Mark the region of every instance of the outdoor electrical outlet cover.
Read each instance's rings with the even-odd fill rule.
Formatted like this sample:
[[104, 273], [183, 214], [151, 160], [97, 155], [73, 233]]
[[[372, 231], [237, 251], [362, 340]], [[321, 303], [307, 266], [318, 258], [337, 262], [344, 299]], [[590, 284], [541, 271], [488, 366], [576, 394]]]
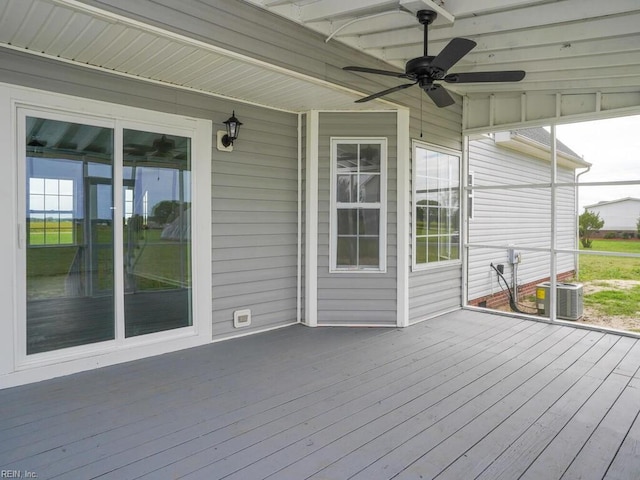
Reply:
[[504, 266], [503, 264], [499, 264], [498, 266], [497, 264], [497, 270], [500, 272], [498, 273], [504, 274]]

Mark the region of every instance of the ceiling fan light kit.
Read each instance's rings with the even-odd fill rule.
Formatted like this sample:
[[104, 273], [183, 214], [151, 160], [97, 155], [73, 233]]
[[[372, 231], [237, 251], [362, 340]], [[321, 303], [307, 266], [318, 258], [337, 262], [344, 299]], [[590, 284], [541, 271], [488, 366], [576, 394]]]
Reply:
[[437, 18], [437, 12], [430, 10], [419, 10], [417, 14], [417, 19], [424, 27], [424, 55], [410, 60], [406, 64], [404, 73], [353, 66], [345, 66], [343, 70], [390, 76], [409, 80], [413, 82], [393, 87], [357, 100], [356, 103], [363, 103], [410, 87], [418, 84], [438, 107], [446, 107], [452, 105], [456, 102], [445, 88], [435, 81], [442, 81], [446, 83], [512, 82], [521, 81], [525, 76], [525, 72], [520, 70], [506, 71], [476, 72], [447, 74], [448, 70], [452, 67], [476, 46], [476, 41], [464, 38], [453, 38], [437, 56], [428, 56], [428, 26]]

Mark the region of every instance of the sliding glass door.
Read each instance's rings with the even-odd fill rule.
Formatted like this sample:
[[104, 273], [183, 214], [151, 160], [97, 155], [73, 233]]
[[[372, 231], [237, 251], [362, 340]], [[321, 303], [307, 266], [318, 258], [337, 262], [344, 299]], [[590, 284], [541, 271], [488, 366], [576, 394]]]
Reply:
[[24, 115], [25, 125], [23, 179], [26, 234], [26, 354], [31, 355], [108, 341], [125, 341], [129, 338], [192, 326], [191, 169], [191, 137], [121, 127], [115, 123], [105, 126], [109, 122], [69, 121], [58, 115], [44, 115]]
[[115, 339], [114, 296], [114, 263], [113, 252], [114, 240], [113, 209], [114, 129], [44, 118], [26, 117], [26, 174], [25, 197], [26, 205], [27, 345], [27, 355]]
[[130, 337], [188, 326], [192, 324], [191, 303], [191, 202], [190, 188], [191, 180], [191, 151], [190, 138], [124, 129], [124, 174], [123, 179], [124, 207], [122, 222], [124, 226], [124, 276], [125, 336]]

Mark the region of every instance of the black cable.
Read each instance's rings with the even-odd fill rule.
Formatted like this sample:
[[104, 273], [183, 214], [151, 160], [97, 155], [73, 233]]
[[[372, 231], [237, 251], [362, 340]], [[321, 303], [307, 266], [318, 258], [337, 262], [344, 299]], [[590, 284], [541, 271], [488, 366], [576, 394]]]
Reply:
[[502, 279], [504, 283], [508, 293], [509, 299], [509, 305], [512, 310], [518, 313], [527, 314], [536, 314], [538, 311], [532, 312], [528, 312], [520, 310], [518, 306], [512, 291], [506, 280], [501, 272], [491, 263], [490, 264], [491, 268], [493, 268], [497, 274], [499, 279]]

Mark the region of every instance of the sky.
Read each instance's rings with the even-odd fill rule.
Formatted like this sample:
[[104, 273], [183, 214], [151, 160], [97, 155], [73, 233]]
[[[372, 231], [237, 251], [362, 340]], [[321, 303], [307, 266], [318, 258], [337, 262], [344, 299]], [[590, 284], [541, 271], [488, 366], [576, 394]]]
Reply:
[[639, 184], [635, 185], [606, 187], [581, 187], [579, 193], [580, 213], [586, 205], [629, 197], [640, 198], [640, 116], [640, 115], [563, 125], [558, 126], [556, 132], [557, 138], [581, 156], [588, 162], [592, 164], [591, 170], [587, 173], [580, 176], [579, 183], [588, 182], [614, 181], [625, 180], [637, 180]]

